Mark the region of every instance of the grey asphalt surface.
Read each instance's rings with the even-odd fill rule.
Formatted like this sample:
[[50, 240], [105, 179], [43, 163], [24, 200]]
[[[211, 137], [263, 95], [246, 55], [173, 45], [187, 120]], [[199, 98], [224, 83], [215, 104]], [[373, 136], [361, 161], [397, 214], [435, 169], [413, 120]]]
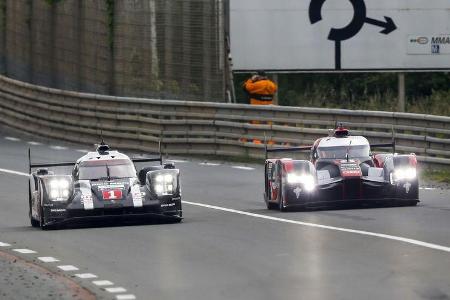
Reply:
[[[0, 242], [14, 243], [77, 265], [83, 271], [95, 273], [125, 287], [139, 299], [450, 299], [450, 253], [401, 242], [368, 236], [285, 223], [228, 212], [184, 204], [184, 221], [179, 224], [145, 224], [129, 226], [95, 227], [42, 231], [29, 226], [27, 196], [27, 178], [0, 172]], [[284, 213], [266, 210], [262, 197], [263, 189], [263, 169], [261, 165], [248, 165], [237, 163], [222, 163], [218, 166], [201, 165], [201, 160], [184, 158], [187, 162], [177, 164], [181, 171], [184, 200], [281, 218], [405, 237], [450, 247], [450, 190], [420, 190], [421, 202], [417, 207], [389, 207], [365, 209], [328, 210]], [[86, 146], [67, 145], [68, 150], [55, 150], [48, 146], [65, 144], [47, 141], [42, 145], [30, 145], [26, 143], [39, 139], [20, 135], [3, 128], [0, 132], [0, 168], [27, 172], [26, 150], [31, 146], [33, 161], [71, 161], [82, 155], [74, 149], [86, 149]], [[232, 166], [251, 166], [254, 170], [236, 169]], [[6, 136], [20, 137], [19, 141], [6, 140]], [[95, 288], [87, 281], [86, 288]]]

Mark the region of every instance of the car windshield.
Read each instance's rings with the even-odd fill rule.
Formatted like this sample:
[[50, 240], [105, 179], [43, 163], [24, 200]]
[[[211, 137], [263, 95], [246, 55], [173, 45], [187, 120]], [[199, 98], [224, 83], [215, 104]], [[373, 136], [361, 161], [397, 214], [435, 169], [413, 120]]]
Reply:
[[136, 177], [136, 171], [131, 161], [125, 160], [112, 160], [110, 161], [99, 161], [87, 162], [82, 164], [79, 169], [79, 179], [82, 180], [111, 179]]
[[349, 158], [360, 158], [369, 157], [370, 149], [369, 145], [358, 145], [356, 146], [348, 146], [326, 147], [319, 147], [318, 152], [319, 158], [343, 159], [345, 159], [348, 152]]

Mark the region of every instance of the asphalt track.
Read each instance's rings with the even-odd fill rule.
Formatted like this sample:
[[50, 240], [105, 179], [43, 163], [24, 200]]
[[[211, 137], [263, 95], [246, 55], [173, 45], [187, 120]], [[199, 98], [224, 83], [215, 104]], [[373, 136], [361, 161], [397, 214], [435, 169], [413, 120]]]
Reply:
[[[110, 293], [112, 299], [121, 294], [134, 295], [140, 299], [450, 299], [450, 190], [424, 189], [420, 191], [421, 203], [416, 207], [401, 207], [363, 208], [282, 213], [266, 210], [262, 199], [263, 185], [263, 166], [232, 163], [203, 164], [199, 159], [177, 158], [177, 165], [181, 170], [185, 218], [181, 224], [142, 224], [138, 225], [77, 228], [47, 231], [32, 228], [28, 223], [27, 178], [21, 174], [27, 172], [27, 148], [31, 147], [34, 161], [70, 161], [79, 157], [86, 146], [68, 145], [21, 135], [3, 128], [0, 132], [0, 173], [0, 242], [23, 248], [32, 249], [39, 255], [52, 256], [80, 269], [77, 273], [90, 273], [124, 287], [126, 293]], [[83, 286], [96, 292], [97, 286], [90, 280], [79, 280]], [[76, 273], [68, 271], [69, 278]]]

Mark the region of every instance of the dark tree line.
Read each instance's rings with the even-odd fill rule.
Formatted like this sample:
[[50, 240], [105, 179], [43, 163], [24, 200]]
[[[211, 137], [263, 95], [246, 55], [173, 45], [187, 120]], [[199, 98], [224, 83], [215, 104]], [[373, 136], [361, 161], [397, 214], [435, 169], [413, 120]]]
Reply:
[[[280, 105], [289, 106], [302, 106], [335, 108], [396, 111], [397, 106], [398, 84], [398, 75], [394, 73], [347, 73], [343, 74], [282, 74], [278, 75], [279, 92], [278, 99]], [[406, 73], [406, 111], [411, 112], [450, 116], [450, 73]], [[240, 85], [250, 74], [237, 74], [235, 78], [237, 101], [245, 104], [245, 96]]]

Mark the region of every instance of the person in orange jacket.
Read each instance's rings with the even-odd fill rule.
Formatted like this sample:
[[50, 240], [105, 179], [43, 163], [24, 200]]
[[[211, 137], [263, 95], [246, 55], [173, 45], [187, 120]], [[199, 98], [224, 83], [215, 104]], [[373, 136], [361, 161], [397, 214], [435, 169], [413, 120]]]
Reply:
[[[277, 90], [277, 85], [267, 77], [264, 71], [260, 71], [255, 75], [254, 75], [243, 83], [243, 88], [247, 95], [249, 99], [250, 105], [273, 105], [274, 96]], [[255, 139], [252, 143], [261, 144], [260, 140]], [[252, 124], [261, 124], [261, 122], [257, 121], [251, 121]], [[273, 141], [269, 141], [269, 144], [273, 144]], [[240, 139], [245, 142], [247, 139]], [[268, 124], [272, 124], [269, 121]]]
[[264, 71], [260, 71], [255, 75], [254, 75], [246, 81], [244, 82], [243, 86], [244, 90], [248, 96], [251, 105], [272, 105], [274, 96], [277, 90], [277, 85], [267, 77]]

